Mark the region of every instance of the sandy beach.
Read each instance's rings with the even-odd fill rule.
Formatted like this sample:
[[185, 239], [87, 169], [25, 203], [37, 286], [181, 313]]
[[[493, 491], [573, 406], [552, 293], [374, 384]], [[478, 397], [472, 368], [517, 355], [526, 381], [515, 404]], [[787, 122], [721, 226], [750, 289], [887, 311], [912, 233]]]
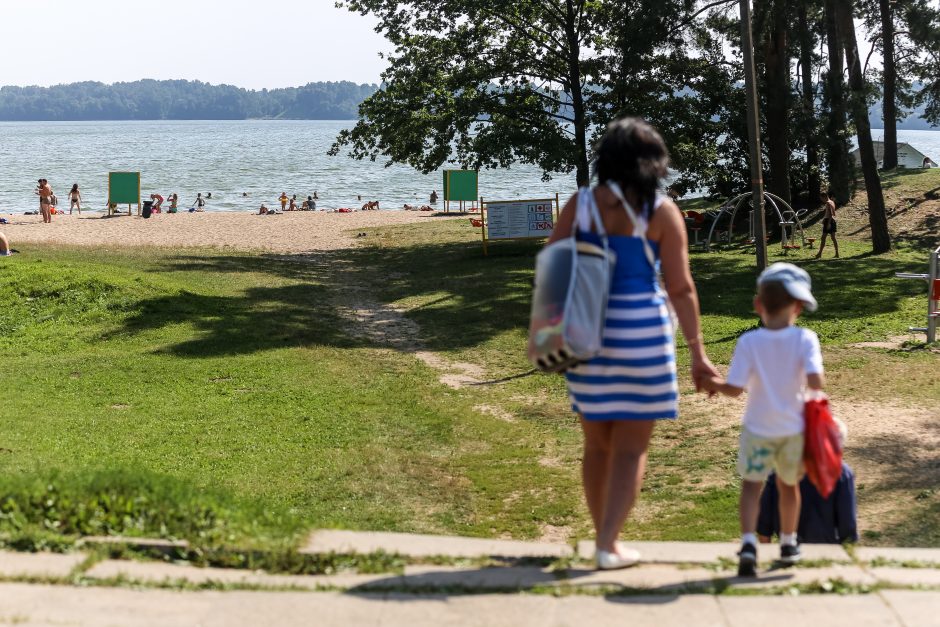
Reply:
[[270, 216], [241, 213], [210, 212], [202, 213], [156, 214], [148, 219], [124, 214], [110, 217], [95, 213], [54, 216], [51, 224], [43, 224], [40, 215], [3, 215], [11, 224], [0, 225], [0, 231], [6, 234], [14, 248], [23, 244], [56, 244], [100, 247], [147, 246], [172, 247], [227, 247], [245, 250], [260, 250], [283, 253], [290, 253], [348, 248], [357, 242], [356, 233], [380, 226], [423, 222], [432, 218], [430, 213], [403, 211], [371, 211], [342, 214], [321, 212], [291, 212]]

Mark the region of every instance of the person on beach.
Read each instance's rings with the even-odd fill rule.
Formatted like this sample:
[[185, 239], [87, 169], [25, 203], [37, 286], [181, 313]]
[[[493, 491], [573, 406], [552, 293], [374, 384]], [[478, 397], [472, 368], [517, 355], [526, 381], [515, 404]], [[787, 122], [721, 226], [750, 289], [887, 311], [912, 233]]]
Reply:
[[8, 240], [4, 233], [0, 232], [0, 257], [11, 256], [15, 251], [11, 248]]
[[35, 193], [39, 196], [40, 210], [44, 223], [51, 223], [52, 209], [52, 200], [53, 192], [51, 187], [46, 179], [39, 179], [37, 188], [34, 193]]
[[69, 213], [71, 216], [73, 209], [77, 209], [80, 216], [81, 212], [81, 196], [78, 184], [74, 183], [69, 194], [69, 200], [70, 204]]
[[158, 194], [151, 194], [150, 197], [153, 202], [152, 209], [152, 213], [161, 213], [161, 206], [164, 201], [164, 197]]
[[839, 254], [838, 243], [836, 239], [837, 224], [836, 219], [836, 207], [835, 203], [827, 192], [821, 192], [821, 202], [825, 203], [823, 222], [823, 233], [819, 250], [815, 258], [817, 259], [821, 258], [826, 241], [827, 235], [832, 239], [833, 246], [835, 250], [835, 258], [839, 258]]
[[296, 195], [290, 199], [289, 206], [287, 210], [290, 211], [297, 211], [296, 199]]
[[204, 211], [204, 207], [207, 201], [202, 197], [202, 193], [197, 193], [197, 198], [191, 207], [190, 212], [200, 212]]
[[312, 196], [308, 195], [307, 200], [303, 202], [302, 209], [310, 211], [316, 210], [316, 203]]
[[616, 257], [605, 324], [603, 347], [597, 356], [570, 369], [565, 375], [573, 409], [579, 416], [584, 436], [582, 475], [584, 490], [596, 535], [595, 563], [599, 569], [625, 568], [639, 563], [639, 553], [617, 541], [641, 488], [650, 440], [657, 420], [678, 418], [678, 391], [673, 333], [666, 297], [658, 284], [657, 269], [661, 265], [667, 291], [690, 351], [692, 378], [698, 388], [703, 380], [718, 375], [706, 355], [700, 328], [698, 297], [689, 269], [686, 229], [679, 208], [657, 190], [668, 173], [669, 153], [659, 133], [649, 124], [635, 117], [612, 121], [597, 146], [594, 168], [599, 184], [595, 189], [583, 188], [565, 204], [549, 243], [571, 236], [573, 231], [583, 240], [601, 242], [590, 217], [596, 209]]
[[737, 468], [742, 480], [739, 515], [742, 534], [738, 576], [751, 577], [756, 575], [757, 553], [757, 527], [762, 486], [772, 471], [776, 471], [780, 525], [780, 561], [787, 565], [799, 562], [801, 555], [797, 533], [801, 507], [800, 479], [803, 471], [805, 389], [822, 390], [824, 385], [823, 362], [817, 334], [794, 324], [804, 309], [811, 312], [817, 309], [808, 273], [795, 265], [778, 262], [765, 269], [758, 278], [758, 291], [753, 304], [764, 326], [747, 332], [738, 339], [726, 379], [715, 376], [702, 381], [706, 390], [736, 398], [747, 389], [748, 397], [743, 418]]
[[262, 203], [259, 209], [258, 214], [259, 215], [265, 215], [270, 212], [269, 211], [267, 207]]
[[168, 213], [177, 213], [178, 209], [178, 194], [174, 193], [169, 195], [169, 202], [170, 204], [168, 209]]
[[285, 211], [289, 199], [285, 192], [282, 192], [282, 193], [278, 200], [280, 201], [281, 207], [281, 211]]

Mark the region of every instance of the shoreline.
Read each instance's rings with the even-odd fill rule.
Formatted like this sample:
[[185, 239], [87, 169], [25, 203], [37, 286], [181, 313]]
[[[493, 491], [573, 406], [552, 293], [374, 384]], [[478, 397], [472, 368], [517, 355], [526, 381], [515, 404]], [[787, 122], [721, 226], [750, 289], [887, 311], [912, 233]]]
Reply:
[[[210, 247], [285, 253], [315, 252], [351, 248], [361, 241], [356, 234], [370, 228], [419, 223], [434, 216], [449, 217], [438, 213], [397, 210], [381, 210], [344, 213], [298, 211], [272, 215], [262, 215], [246, 212], [161, 213], [145, 219], [136, 215], [73, 214], [55, 215], [51, 224], [44, 224], [38, 215], [0, 213], [9, 223], [0, 226], [13, 248], [23, 244], [41, 244], [98, 247], [177, 247], [181, 248]], [[453, 218], [465, 217], [454, 213]]]

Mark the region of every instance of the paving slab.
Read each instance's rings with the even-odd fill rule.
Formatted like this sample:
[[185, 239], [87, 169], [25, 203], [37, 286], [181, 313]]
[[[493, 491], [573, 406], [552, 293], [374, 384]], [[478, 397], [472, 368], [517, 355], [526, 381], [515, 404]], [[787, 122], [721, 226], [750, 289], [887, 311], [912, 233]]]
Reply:
[[724, 625], [722, 613], [714, 597], [704, 595], [609, 598], [579, 596], [558, 598], [541, 595], [476, 595], [462, 596], [424, 595], [352, 595], [339, 593], [220, 591], [185, 592], [165, 590], [142, 590], [13, 584], [0, 584], [0, 618], [25, 627], [48, 625], [147, 627], [257, 627], [263, 625], [286, 627], [316, 626], [448, 627], [457, 625], [475, 627], [529, 627], [628, 624], [632, 627], [674, 627], [690, 625]]
[[196, 585], [211, 583], [231, 585], [246, 585], [279, 588], [293, 587], [311, 590], [340, 589], [354, 588], [378, 581], [387, 581], [389, 576], [382, 575], [362, 575], [351, 573], [343, 573], [332, 575], [291, 575], [271, 574], [260, 571], [205, 567], [159, 562], [141, 562], [130, 560], [105, 560], [96, 564], [84, 574], [89, 578], [103, 580], [121, 577], [134, 581], [153, 583], [161, 583], [182, 581]]
[[940, 592], [923, 592], [900, 590], [885, 590], [878, 593], [894, 611], [906, 627], [940, 627]]
[[[643, 562], [650, 563], [667, 563], [712, 564], [722, 559], [737, 560], [738, 543], [728, 542], [636, 542], [626, 541], [626, 545], [639, 551]], [[850, 562], [851, 559], [841, 545], [825, 544], [805, 544], [801, 546], [804, 560], [829, 560], [837, 562]], [[595, 546], [593, 541], [586, 540], [578, 542], [577, 553], [581, 559], [594, 560]], [[761, 561], [770, 561], [779, 557], [779, 548], [775, 545], [769, 544], [759, 546], [758, 551]]]
[[643, 565], [638, 567], [609, 571], [602, 571], [583, 569], [567, 569], [556, 585], [562, 588], [620, 588], [636, 590], [677, 591], [711, 587], [721, 578], [720, 574], [708, 569], [700, 568], [678, 568], [666, 565]]
[[906, 548], [884, 547], [856, 547], [855, 552], [857, 559], [866, 562], [877, 560], [884, 560], [900, 562], [917, 562], [925, 564], [933, 564], [940, 567], [940, 548]]
[[817, 625], [821, 627], [882, 627], [903, 625], [894, 612], [877, 594], [843, 596], [829, 595], [773, 596], [720, 596], [716, 598], [729, 627], [790, 627], [808, 625]]
[[[928, 568], [877, 567], [867, 569], [879, 582], [901, 586], [913, 586], [936, 587], [940, 588], [940, 569]], [[938, 612], [940, 612], [940, 606], [938, 606]]]
[[726, 582], [737, 589], [761, 589], [829, 582], [839, 580], [854, 585], [873, 585], [877, 582], [874, 576], [860, 567], [853, 565], [835, 565], [821, 568], [806, 568], [802, 567], [769, 569], [760, 569], [756, 578], [745, 578], [737, 577], [735, 573], [729, 573]]
[[458, 558], [476, 558], [481, 557], [504, 558], [556, 558], [573, 556], [573, 549], [566, 544], [513, 541], [384, 532], [361, 532], [337, 530], [320, 530], [312, 533], [307, 544], [300, 552], [305, 553], [358, 553], [363, 554], [381, 551], [415, 557], [448, 556]]
[[59, 554], [55, 553], [27, 553], [0, 551], [0, 576], [9, 578], [16, 577], [67, 577], [75, 567], [82, 563], [88, 557], [82, 553]]

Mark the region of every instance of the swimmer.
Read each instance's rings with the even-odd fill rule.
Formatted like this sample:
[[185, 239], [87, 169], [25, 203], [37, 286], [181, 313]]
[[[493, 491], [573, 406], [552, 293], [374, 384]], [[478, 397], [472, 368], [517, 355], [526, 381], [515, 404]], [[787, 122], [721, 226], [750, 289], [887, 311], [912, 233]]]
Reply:
[[432, 190], [432, 192], [430, 196], [430, 204], [436, 204], [438, 200], [438, 196], [436, 190]]
[[313, 194], [313, 199], [315, 200], [319, 200], [318, 192], [315, 190]]
[[81, 212], [81, 196], [78, 185], [76, 182], [69, 193], [69, 197], [70, 205], [69, 214], [72, 214], [73, 209], [77, 209], [80, 216]]
[[211, 192], [207, 192], [206, 195], [206, 199], [210, 199], [212, 198], [212, 194]]
[[248, 193], [247, 192], [243, 192], [242, 197], [248, 197]]

